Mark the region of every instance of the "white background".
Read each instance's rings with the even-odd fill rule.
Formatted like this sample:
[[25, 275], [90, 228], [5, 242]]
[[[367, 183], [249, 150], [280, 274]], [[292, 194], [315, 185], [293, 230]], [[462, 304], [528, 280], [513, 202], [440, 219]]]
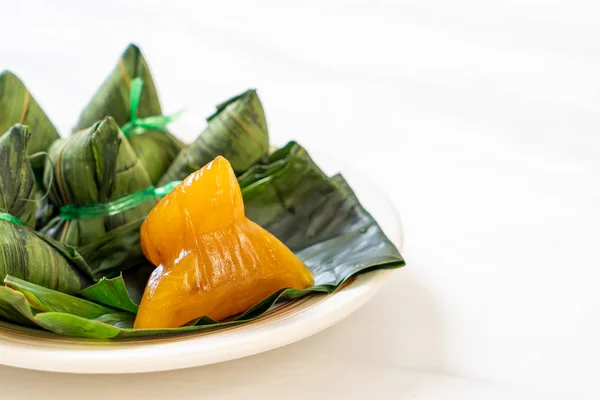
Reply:
[[407, 267], [395, 273], [387, 286], [370, 303], [339, 325], [294, 345], [246, 359], [183, 371], [137, 376], [68, 376], [0, 367], [0, 398], [106, 398], [106, 393], [124, 398], [377, 398], [414, 399], [599, 398], [600, 390], [595, 381], [600, 375], [600, 268], [598, 249], [600, 218], [600, 9], [595, 1], [468, 1], [416, 0], [396, 1], [206, 2], [156, 1], [122, 2], [0, 1], [0, 69], [8, 68], [19, 74], [59, 128], [66, 133], [130, 40], [141, 46], [151, 66], [167, 112], [195, 106], [208, 116], [216, 103], [249, 87], [259, 88], [275, 143], [292, 139], [355, 164], [389, 192], [405, 222]]

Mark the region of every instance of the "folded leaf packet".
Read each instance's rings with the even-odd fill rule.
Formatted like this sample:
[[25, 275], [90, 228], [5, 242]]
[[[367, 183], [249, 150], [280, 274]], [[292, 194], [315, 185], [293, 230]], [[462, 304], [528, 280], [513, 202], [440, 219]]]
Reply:
[[215, 113], [208, 118], [206, 128], [195, 141], [181, 151], [159, 182], [159, 186], [170, 182], [183, 180], [190, 174], [196, 171], [219, 155], [224, 156], [230, 163], [236, 173], [241, 174], [268, 154], [269, 148], [269, 138], [267, 124], [262, 104], [255, 90], [249, 90], [218, 105]]
[[88, 265], [73, 248], [59, 243], [33, 230], [36, 213], [36, 184], [31, 166], [27, 157], [28, 142], [31, 136], [28, 127], [17, 124], [0, 138], [0, 277], [10, 274], [36, 284], [68, 293], [75, 293], [89, 285], [90, 281], [86, 278], [90, 273]]
[[[31, 155], [42, 152], [46, 152], [52, 143], [60, 137], [56, 129], [24, 84], [16, 75], [8, 71], [3, 71], [0, 75], [0, 133], [6, 132], [9, 128], [18, 123], [28, 126], [31, 132], [31, 137], [28, 142], [27, 147], [27, 154]], [[37, 178], [41, 179], [45, 162], [43, 156], [31, 158], [32, 167]]]
[[[134, 118], [144, 118], [162, 116], [162, 111], [155, 85], [146, 61], [138, 47], [130, 44], [122, 55], [117, 65], [102, 84], [82, 113], [73, 131], [77, 131], [88, 128], [98, 121], [107, 116], [111, 116], [120, 127], [125, 127], [132, 119], [132, 110]], [[153, 183], [157, 182], [180, 151], [183, 145], [168, 132], [164, 130], [147, 129], [130, 125], [126, 136]], [[138, 99], [132, 99], [132, 84], [137, 78], [144, 84]]]
[[44, 182], [47, 187], [52, 202], [61, 208], [61, 214], [54, 219], [41, 231], [54, 239], [75, 247], [87, 261], [92, 269], [94, 279], [111, 276], [144, 260], [139, 243], [139, 227], [158, 199], [151, 196], [135, 207], [109, 215], [82, 215], [75, 217], [65, 215], [64, 208], [74, 208], [109, 203], [153, 186], [147, 172], [131, 146], [112, 117], [106, 117], [88, 129], [80, 131], [69, 138], [56, 141], [49, 150]]

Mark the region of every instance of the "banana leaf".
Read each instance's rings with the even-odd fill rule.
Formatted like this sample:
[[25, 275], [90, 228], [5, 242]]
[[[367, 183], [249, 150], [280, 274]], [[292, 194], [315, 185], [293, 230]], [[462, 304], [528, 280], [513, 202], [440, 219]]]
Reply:
[[137, 313], [147, 282], [151, 274], [156, 267], [148, 262], [144, 262], [139, 265], [128, 269], [122, 272], [120, 276], [113, 278], [103, 278], [95, 284], [81, 291], [79, 294], [85, 298], [103, 305], [130, 312]]
[[[201, 318], [192, 325], [171, 329], [136, 330], [131, 328], [133, 313], [108, 313], [102, 317], [82, 318], [80, 312], [61, 313], [60, 306], [35, 314], [21, 288], [15, 286], [13, 291], [0, 291], [0, 303], [19, 311], [20, 318], [25, 319], [41, 328], [63, 335], [103, 339], [110, 339], [169, 334], [181, 332], [198, 331], [240, 323], [257, 318], [280, 302], [293, 300], [312, 293], [332, 293], [350, 278], [358, 274], [378, 269], [398, 268], [404, 265], [403, 258], [370, 215], [362, 206], [341, 175], [337, 175], [332, 178], [323, 177], [312, 192], [296, 201], [288, 196], [288, 202], [295, 211], [284, 214], [267, 222], [275, 234], [286, 242], [315, 274], [316, 285], [305, 290], [283, 289], [273, 294], [237, 317], [224, 322], [217, 322], [205, 317]], [[129, 296], [126, 284], [121, 276], [111, 280], [104, 280], [89, 288], [85, 292], [94, 292], [94, 296], [85, 296], [100, 304], [111, 305], [124, 311], [133, 311], [130, 302], [136, 304]], [[267, 180], [263, 185], [269, 185], [277, 180]], [[30, 288], [28, 290], [39, 296], [43, 295]], [[267, 189], [262, 193], [271, 193]]]
[[170, 182], [182, 180], [190, 174], [214, 159], [218, 154], [226, 157], [237, 174], [241, 174], [268, 154], [269, 146], [269, 140], [267, 124], [262, 104], [255, 90], [251, 89], [218, 105], [215, 113], [207, 119], [207, 127], [194, 142], [182, 150], [159, 181], [158, 185], [164, 185]]
[[301, 157], [309, 157], [305, 150], [295, 141], [290, 141], [283, 147], [279, 149], [275, 149], [265, 158], [258, 163], [250, 167], [248, 170], [238, 177], [238, 182], [242, 189], [267, 177], [274, 174], [287, 166], [290, 160], [302, 152]]
[[17, 290], [24, 294], [31, 306], [38, 311], [55, 312], [61, 312], [75, 315], [86, 318], [96, 318], [106, 314], [118, 312], [118, 311], [80, 298], [36, 285], [24, 280], [9, 275], [5, 278], [4, 282], [7, 287]]
[[2, 321], [11, 321], [21, 326], [31, 328], [35, 328], [36, 324], [25, 317], [12, 305], [12, 299], [16, 297], [20, 297], [24, 295], [12, 290], [5, 287], [0, 287], [0, 293], [3, 293], [0, 296], [0, 324], [2, 324]]
[[119, 273], [128, 269], [136, 267], [145, 258], [141, 250], [140, 243], [140, 228], [145, 218], [141, 218], [109, 231], [105, 234], [97, 238], [88, 244], [77, 247], [78, 252], [80, 253], [92, 268], [92, 277], [95, 282], [105, 277], [111, 277], [118, 276]]
[[22, 225], [12, 221], [0, 220], [0, 272], [2, 276], [10, 274], [37, 284], [69, 293], [74, 293], [89, 285], [89, 280], [85, 278], [90, 272], [88, 265], [79, 254], [70, 247], [58, 243], [34, 230], [36, 211], [36, 185], [33, 172], [27, 154], [28, 141], [31, 135], [27, 127], [17, 124], [0, 138], [0, 212], [5, 213], [17, 219]]
[[[49, 150], [44, 179], [51, 201], [59, 207], [104, 204], [150, 187], [151, 181], [145, 169], [112, 117], [107, 117], [88, 129], [75, 134], [68, 139], [60, 140], [54, 143]], [[143, 204], [111, 216], [98, 216], [81, 219], [67, 219], [61, 216], [55, 218], [41, 230], [45, 234], [59, 241], [75, 247], [92, 268], [94, 281], [106, 276], [117, 275], [120, 271], [143, 261], [144, 257], [139, 244], [139, 227], [148, 213], [157, 202], [157, 198], [151, 198]]]
[[[2, 316], [14, 322], [13, 315], [17, 314], [21, 320], [27, 321], [24, 325], [29, 327], [34, 326], [52, 331], [61, 335], [97, 338], [110, 338], [114, 330], [132, 325], [134, 316], [129, 313], [118, 312], [101, 314], [96, 317], [82, 317], [77, 314], [84, 314], [87, 310], [78, 308], [81, 304], [76, 297], [60, 298], [60, 302], [49, 302], [45, 304], [47, 310], [38, 310], [28, 302], [28, 297], [20, 291], [6, 287], [0, 287], [0, 309], [6, 310]], [[71, 309], [73, 313], [69, 313], [58, 311], [47, 311], [52, 310], [56, 304], [59, 310], [67, 308]], [[34, 293], [37, 298], [44, 297], [42, 293]]]
[[[31, 129], [32, 134], [27, 146], [27, 154], [31, 155], [42, 152], [46, 152], [52, 143], [59, 138], [59, 134], [54, 126], [20, 79], [15, 75], [8, 71], [3, 71], [0, 75], [0, 132], [6, 132], [9, 128], [18, 123], [26, 125]], [[31, 158], [32, 167], [37, 179], [41, 179], [43, 175], [43, 171], [45, 160], [43, 156]]]
[[[141, 78], [143, 82], [143, 88], [137, 113], [138, 117], [142, 118], [161, 115], [162, 111], [155, 85], [146, 61], [138, 47], [132, 44], [128, 46], [122, 55], [117, 65], [103, 83], [82, 112], [78, 122], [74, 128], [73, 132], [88, 128], [106, 116], [112, 116], [120, 128], [130, 121], [131, 111], [131, 101], [130, 90], [132, 79]], [[167, 131], [147, 130], [127, 137], [129, 141], [153, 183], [157, 182], [180, 151], [183, 145]]]
[[103, 278], [96, 284], [85, 289], [80, 292], [81, 296], [92, 301], [95, 301], [99, 304], [109, 303], [115, 308], [136, 314], [139, 308], [139, 304], [133, 301], [127, 289], [124, 279], [121, 274], [119, 277], [107, 279], [108, 278]]
[[246, 216], [266, 229], [269, 223], [285, 214], [293, 213], [296, 204], [302, 204], [304, 199], [328, 178], [314, 162], [304, 148], [293, 141], [271, 155], [264, 164], [258, 164], [239, 177], [240, 184], [244, 200]]

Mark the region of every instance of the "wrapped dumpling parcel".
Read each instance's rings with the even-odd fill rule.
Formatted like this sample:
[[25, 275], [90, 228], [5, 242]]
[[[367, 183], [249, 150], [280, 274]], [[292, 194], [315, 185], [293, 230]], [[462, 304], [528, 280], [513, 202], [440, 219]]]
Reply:
[[[129, 195], [152, 187], [152, 183], [142, 163], [112, 117], [106, 117], [89, 128], [54, 143], [49, 150], [44, 180], [52, 202], [61, 208], [61, 213], [50, 222], [42, 231], [56, 240], [75, 247], [88, 262], [93, 271], [95, 279], [113, 275], [144, 260], [139, 244], [139, 227], [158, 199], [154, 197], [149, 197], [136, 207], [119, 210], [107, 210], [102, 207]], [[100, 213], [89, 212], [89, 207], [102, 209]]]
[[33, 230], [35, 223], [36, 209], [37, 205], [35, 200], [36, 184], [31, 166], [27, 157], [27, 149], [31, 135], [29, 129], [25, 126], [17, 124], [0, 137], [0, 275], [3, 280], [6, 275], [11, 275], [45, 287], [68, 293], [76, 293], [90, 283], [86, 276], [90, 272], [87, 264], [73, 248], [59, 243]]
[[235, 172], [239, 175], [265, 157], [269, 151], [269, 134], [264, 110], [260, 100], [255, 90], [251, 89], [218, 105], [215, 113], [208, 118], [206, 128], [193, 143], [182, 150], [159, 182], [160, 186], [170, 182], [182, 180], [220, 155], [226, 158], [230, 163]]
[[[133, 110], [136, 117], [141, 119], [151, 117], [162, 118], [162, 109], [153, 79], [146, 61], [139, 48], [133, 44], [128, 46], [122, 55], [117, 65], [103, 83], [82, 112], [73, 132], [88, 128], [98, 121], [107, 116], [113, 117], [118, 126], [126, 129], [124, 133], [148, 174], [154, 184], [161, 177], [182, 148], [182, 144], [167, 131], [134, 126], [130, 125]], [[131, 88], [137, 78], [143, 85], [139, 99], [132, 99]]]

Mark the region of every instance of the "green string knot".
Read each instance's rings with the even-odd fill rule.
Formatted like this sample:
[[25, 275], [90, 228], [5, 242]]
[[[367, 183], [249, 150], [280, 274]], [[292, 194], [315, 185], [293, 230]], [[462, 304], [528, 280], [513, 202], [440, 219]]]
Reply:
[[123, 134], [127, 137], [134, 135], [138, 135], [143, 133], [147, 130], [154, 130], [165, 131], [168, 125], [173, 121], [180, 117], [183, 112], [182, 110], [170, 115], [159, 115], [143, 118], [139, 118], [137, 114], [139, 109], [143, 86], [143, 80], [139, 77], [132, 80], [130, 90], [130, 121], [121, 127]]
[[26, 226], [25, 225], [21, 220], [14, 216], [8, 213], [0, 211], [0, 221], [5, 221], [10, 222], [16, 225], [22, 226]]

